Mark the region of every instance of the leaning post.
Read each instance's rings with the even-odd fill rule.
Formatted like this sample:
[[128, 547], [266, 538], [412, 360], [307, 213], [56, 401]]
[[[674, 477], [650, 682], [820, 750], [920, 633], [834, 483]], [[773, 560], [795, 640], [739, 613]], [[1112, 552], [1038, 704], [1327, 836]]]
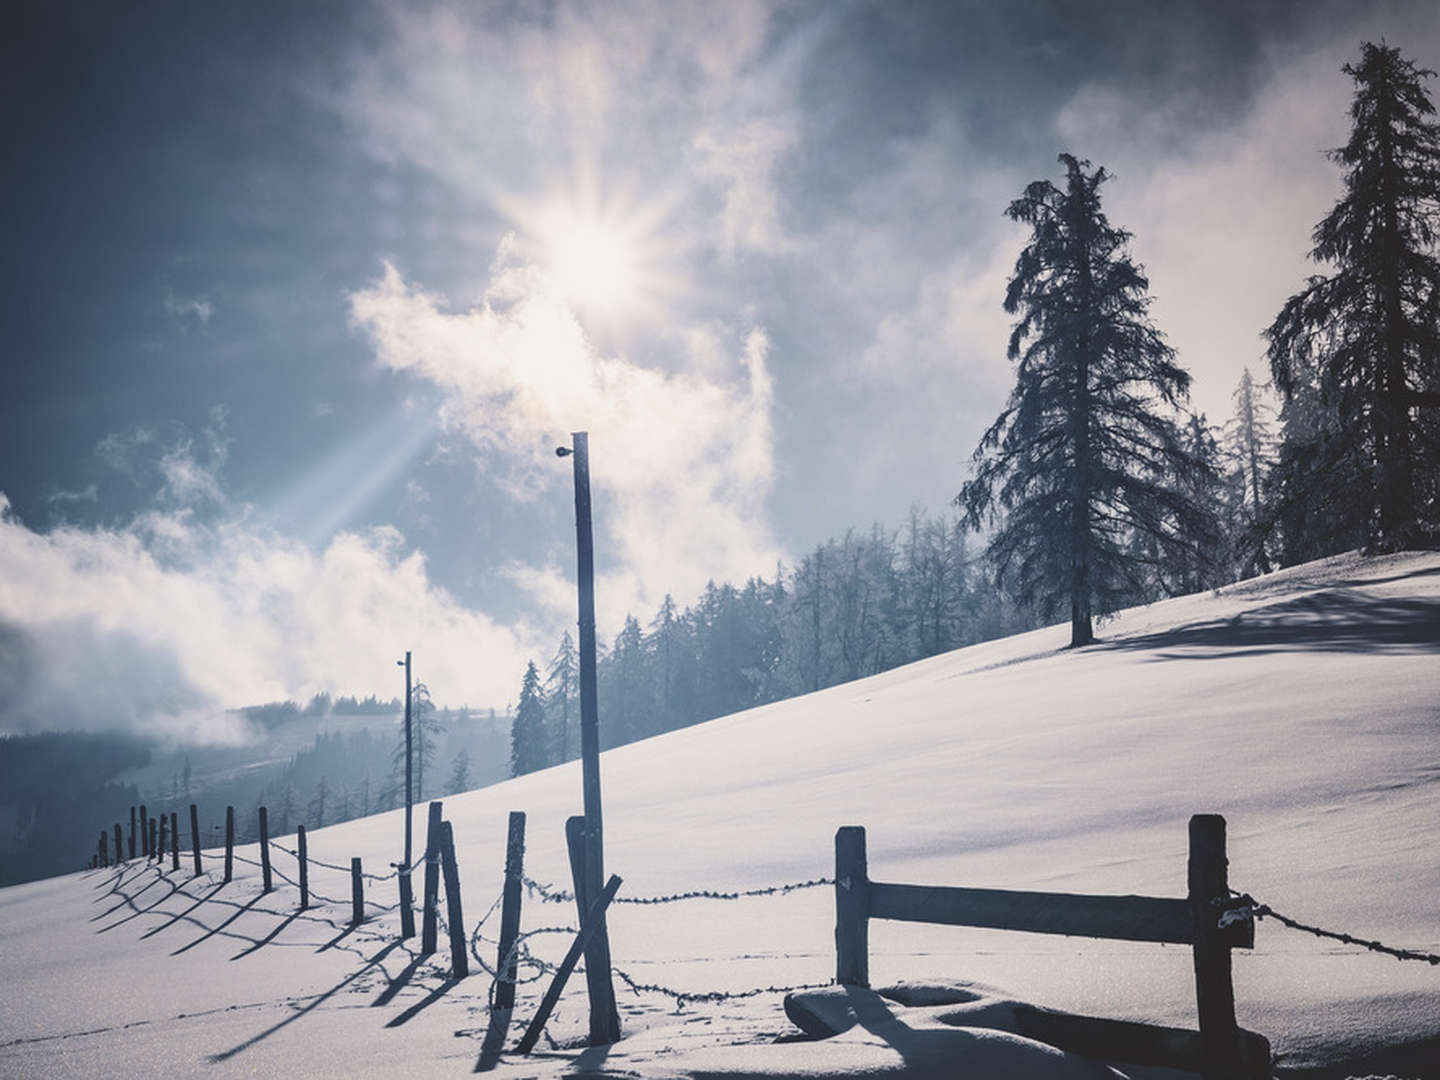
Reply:
[[429, 805], [425, 859], [421, 955], [430, 955], [436, 951], [438, 931], [437, 911], [440, 867], [439, 858], [441, 837], [442, 802], [433, 800]]
[[447, 820], [441, 827], [441, 854], [444, 877], [452, 961], [451, 978], [464, 978], [468, 973], [467, 945], [452, 826]]

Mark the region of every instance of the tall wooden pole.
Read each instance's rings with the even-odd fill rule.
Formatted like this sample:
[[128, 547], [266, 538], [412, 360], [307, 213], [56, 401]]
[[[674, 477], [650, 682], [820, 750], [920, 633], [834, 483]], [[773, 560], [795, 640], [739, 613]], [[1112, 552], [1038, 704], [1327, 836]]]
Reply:
[[[593, 539], [588, 452], [588, 432], [572, 432], [572, 448], [577, 544], [578, 621], [583, 803], [585, 822], [585, 892], [588, 898], [599, 897], [604, 885], [603, 846], [603, 825], [599, 757]], [[619, 1032], [611, 975], [608, 937], [604, 925], [597, 927], [586, 950], [586, 970], [590, 1001], [590, 1040], [593, 1046], [618, 1042]]]
[[412, 682], [411, 651], [407, 649], [404, 660], [405, 676], [405, 710], [404, 714], [406, 757], [406, 802], [404, 820], [405, 836], [404, 841], [404, 865], [407, 871], [411, 864], [412, 854], [412, 821], [413, 789], [412, 783], [413, 769], [412, 708]]
[[415, 930], [411, 871], [412, 857], [412, 816], [414, 799], [412, 781], [413, 742], [412, 729], [412, 653], [407, 649], [403, 663], [405, 670], [405, 698], [406, 794], [404, 820], [404, 850], [403, 861], [398, 873], [398, 881], [402, 940], [414, 936]]

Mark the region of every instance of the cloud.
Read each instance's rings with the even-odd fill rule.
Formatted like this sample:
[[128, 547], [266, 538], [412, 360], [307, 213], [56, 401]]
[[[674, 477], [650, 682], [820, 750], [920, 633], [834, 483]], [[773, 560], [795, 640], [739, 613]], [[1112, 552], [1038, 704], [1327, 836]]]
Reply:
[[163, 306], [166, 313], [177, 325], [183, 333], [193, 326], [203, 331], [207, 326], [215, 311], [214, 303], [205, 296], [181, 297], [167, 290], [163, 300]]
[[[771, 568], [779, 554], [766, 524], [765, 503], [774, 479], [773, 386], [768, 366], [769, 341], [758, 327], [732, 332], [728, 371], [717, 371], [712, 347], [703, 372], [662, 372], [595, 349], [575, 316], [535, 267], [506, 261], [503, 248], [488, 290], [478, 306], [451, 311], [442, 299], [409, 284], [388, 264], [381, 279], [350, 297], [353, 319], [372, 341], [380, 364], [425, 378], [444, 392], [443, 418], [468, 436], [487, 466], [519, 498], [569, 485], [569, 470], [556, 465], [553, 448], [573, 430], [590, 432], [596, 527], [609, 542], [601, 588], [611, 612], [650, 610], [666, 591], [693, 596], [708, 579], [738, 579]], [[556, 596], [549, 586], [536, 589], [540, 598]], [[512, 574], [512, 580], [539, 582], [543, 579]]]
[[394, 658], [408, 648], [440, 703], [481, 705], [505, 701], [526, 656], [540, 653], [526, 626], [505, 627], [465, 607], [429, 579], [424, 555], [407, 549], [402, 535], [392, 528], [338, 534], [321, 552], [253, 527], [242, 513], [206, 526], [187, 509], [153, 510], [122, 527], [32, 530], [18, 520], [0, 493], [0, 564], [7, 568], [0, 590], [0, 730], [119, 729], [192, 741], [226, 742], [244, 738], [244, 728], [225, 710], [266, 700], [307, 697], [318, 692], [395, 695]]

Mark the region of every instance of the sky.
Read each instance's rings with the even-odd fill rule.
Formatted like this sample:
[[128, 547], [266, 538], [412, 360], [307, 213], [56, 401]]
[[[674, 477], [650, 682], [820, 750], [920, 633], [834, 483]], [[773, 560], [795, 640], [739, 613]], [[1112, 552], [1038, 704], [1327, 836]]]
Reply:
[[1, 57], [0, 326], [0, 731], [112, 727], [197, 740], [236, 738], [225, 708], [319, 692], [398, 695], [405, 649], [438, 702], [501, 707], [515, 698], [526, 659], [544, 663], [575, 616], [572, 473], [553, 451], [579, 429], [590, 433], [602, 637], [632, 611], [646, 623], [667, 591], [687, 604], [708, 582], [769, 575], [848, 526], [901, 522], [911, 504], [943, 510], [1012, 383], [1002, 291], [1026, 233], [1002, 213], [1030, 180], [1059, 177], [1063, 151], [1106, 166], [1105, 209], [1150, 275], [1153, 318], [1194, 376], [1193, 406], [1222, 424], [1243, 368], [1264, 374], [1262, 330], [1308, 272], [1309, 231], [1339, 195], [1339, 173], [1322, 152], [1345, 141], [1351, 84], [1339, 67], [1382, 36], [1420, 64], [1440, 67], [1440, 24], [1427, 4], [1271, 3], [381, 3], [28, 3], [14, 6]]

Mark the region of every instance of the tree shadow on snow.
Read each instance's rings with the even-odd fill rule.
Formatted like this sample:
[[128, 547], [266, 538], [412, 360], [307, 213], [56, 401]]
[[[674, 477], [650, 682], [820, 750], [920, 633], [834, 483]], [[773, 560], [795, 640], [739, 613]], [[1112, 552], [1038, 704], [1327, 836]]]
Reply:
[[1402, 655], [1440, 653], [1440, 601], [1421, 598], [1379, 598], [1360, 590], [1336, 589], [1276, 602], [1227, 618], [1199, 622], [1152, 634], [1124, 638], [1098, 643], [1099, 650], [1155, 650], [1157, 660], [1188, 658], [1212, 659], [1293, 651], [1313, 651]]

